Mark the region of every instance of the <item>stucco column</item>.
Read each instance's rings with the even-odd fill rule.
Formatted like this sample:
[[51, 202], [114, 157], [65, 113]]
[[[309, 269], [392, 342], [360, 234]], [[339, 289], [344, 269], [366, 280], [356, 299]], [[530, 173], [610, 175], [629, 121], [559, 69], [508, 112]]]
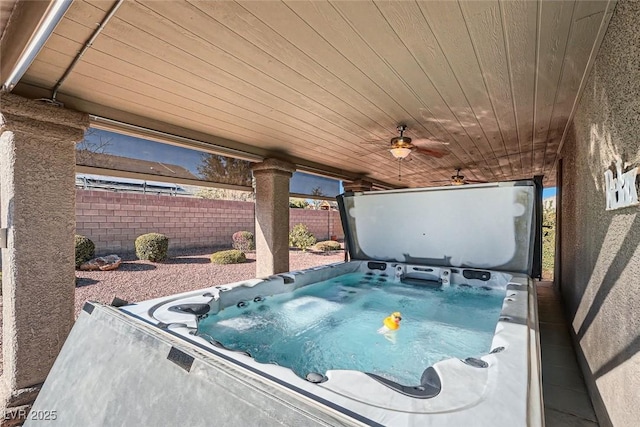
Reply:
[[372, 191], [372, 182], [363, 179], [359, 179], [352, 182], [344, 182], [343, 187], [345, 192], [357, 192]]
[[276, 159], [267, 159], [260, 163], [255, 164], [252, 168], [255, 179], [256, 191], [255, 213], [256, 227], [255, 241], [256, 245], [256, 277], [263, 278], [278, 273], [289, 271], [289, 244], [288, 240], [289, 228], [289, 185], [292, 174], [295, 170], [295, 166], [288, 162]]
[[23, 408], [34, 400], [74, 322], [75, 258], [74, 238], [75, 228], [75, 143], [81, 140], [89, 123], [88, 115], [6, 93], [0, 93], [0, 213], [1, 227], [7, 229], [7, 248], [2, 248], [3, 334], [3, 371], [0, 388], [2, 409], [15, 412], [17, 407]]

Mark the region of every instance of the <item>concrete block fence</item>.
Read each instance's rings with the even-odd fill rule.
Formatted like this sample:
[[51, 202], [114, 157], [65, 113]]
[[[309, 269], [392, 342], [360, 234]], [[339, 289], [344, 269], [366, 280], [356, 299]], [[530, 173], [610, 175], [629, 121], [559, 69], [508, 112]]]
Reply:
[[[117, 253], [133, 253], [135, 237], [145, 233], [154, 232], [165, 234], [169, 238], [170, 248], [231, 247], [231, 235], [236, 231], [247, 230], [255, 233], [254, 202], [200, 199], [162, 195], [150, 195], [131, 193], [124, 193], [76, 189], [76, 233], [87, 236], [96, 244], [96, 254]], [[318, 240], [328, 240], [333, 236], [339, 239], [344, 239], [339, 213], [334, 211], [290, 209], [290, 228], [299, 223], [305, 224]]]

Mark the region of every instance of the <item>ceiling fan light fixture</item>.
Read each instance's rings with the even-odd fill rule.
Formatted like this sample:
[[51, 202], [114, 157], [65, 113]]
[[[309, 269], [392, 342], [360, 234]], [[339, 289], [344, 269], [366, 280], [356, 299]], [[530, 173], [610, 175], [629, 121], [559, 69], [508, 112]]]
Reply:
[[392, 148], [389, 150], [393, 157], [400, 160], [406, 158], [413, 151], [409, 148], [401, 147], [394, 147], [396, 148]]
[[461, 169], [459, 168], [458, 168], [455, 175], [451, 176], [451, 185], [457, 186], [466, 184], [464, 176], [460, 174]]
[[409, 137], [405, 136], [401, 136], [399, 137], [395, 137], [391, 139], [391, 145], [392, 147], [396, 147], [411, 148], [412, 146], [411, 141], [413, 140]]

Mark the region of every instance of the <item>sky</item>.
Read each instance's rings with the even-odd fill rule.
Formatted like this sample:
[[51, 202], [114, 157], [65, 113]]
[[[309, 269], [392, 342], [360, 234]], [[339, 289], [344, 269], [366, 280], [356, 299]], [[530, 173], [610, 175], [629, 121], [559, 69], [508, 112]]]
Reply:
[[[190, 149], [157, 142], [98, 129], [92, 129], [85, 136], [86, 144], [79, 144], [78, 149], [101, 146], [102, 153], [143, 160], [159, 162], [181, 166], [187, 169], [195, 175], [200, 176], [197, 169], [205, 153]], [[312, 194], [313, 189], [318, 188], [322, 191], [322, 195], [334, 197], [342, 191], [341, 181], [298, 172], [294, 172], [290, 186], [290, 192], [302, 194]]]
[[340, 194], [342, 186], [341, 181], [333, 179], [298, 172], [294, 172], [290, 185], [290, 193], [308, 194], [312, 194], [314, 188], [319, 188], [324, 196], [334, 197]]
[[551, 187], [547, 188], [544, 188], [543, 191], [543, 199], [556, 196], [556, 187]]
[[[203, 153], [198, 151], [134, 137], [115, 133], [97, 129], [92, 129], [84, 135], [89, 147], [104, 143], [103, 149], [103, 153], [149, 161], [168, 163], [184, 167], [195, 175], [199, 175], [197, 167], [201, 162]], [[77, 147], [82, 149], [82, 143]]]

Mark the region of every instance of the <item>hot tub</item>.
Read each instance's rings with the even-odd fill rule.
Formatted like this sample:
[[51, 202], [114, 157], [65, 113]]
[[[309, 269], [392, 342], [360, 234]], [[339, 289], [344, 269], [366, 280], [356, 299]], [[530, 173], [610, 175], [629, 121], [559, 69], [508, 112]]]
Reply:
[[[541, 417], [534, 285], [526, 275], [473, 269], [444, 268], [433, 266], [364, 261], [353, 261], [309, 270], [288, 273], [261, 280], [246, 281], [205, 289], [171, 298], [154, 300], [121, 308], [127, 312], [238, 366], [258, 374], [266, 381], [274, 382], [330, 408], [369, 425], [504, 425], [539, 425]], [[198, 324], [222, 311], [234, 309], [240, 304], [259, 306], [275, 295], [292, 292], [303, 287], [358, 271], [376, 279], [391, 272], [392, 278], [401, 277], [407, 272], [414, 277], [432, 275], [424, 286], [431, 286], [437, 276], [451, 289], [460, 287], [479, 292], [505, 291], [491, 340], [483, 355], [471, 354], [466, 357], [446, 359], [422, 368], [425, 373], [413, 383], [401, 384], [372, 372], [348, 370], [329, 370], [325, 372], [311, 372], [303, 378], [286, 366], [257, 362], [251, 354], [239, 349], [228, 349], [213, 336], [198, 333]]]
[[[48, 379], [33, 409], [61, 404], [62, 391], [86, 381], [94, 366], [67, 349], [70, 341], [86, 338], [91, 329], [103, 335], [101, 347], [130, 379], [121, 381], [122, 405], [131, 409], [137, 392], [145, 383], [156, 384], [155, 390], [173, 390], [186, 403], [172, 405], [152, 394], [164, 419], [181, 407], [181, 415], [170, 417], [174, 421], [197, 420], [209, 400], [224, 425], [266, 425], [503, 426], [543, 425], [536, 295], [531, 277], [535, 262], [535, 210], [538, 188], [530, 181], [453, 188], [344, 194], [339, 200], [350, 261], [219, 286], [115, 308], [88, 303], [50, 375], [61, 379]], [[353, 340], [356, 350], [334, 350], [334, 344], [324, 344], [334, 356], [318, 364], [306, 364], [323, 341], [317, 337], [288, 342], [285, 352], [276, 348], [282, 342], [273, 330], [258, 346], [251, 343], [265, 337], [242, 335], [259, 332], [267, 312], [292, 319], [294, 336], [320, 324], [354, 326], [348, 322], [351, 315], [361, 329], [344, 339]], [[392, 310], [404, 312], [401, 329], [391, 334], [377, 333], [386, 312]], [[435, 302], [449, 293], [455, 297], [440, 309], [450, 320], [435, 319], [436, 324], [422, 325], [421, 312], [436, 312]], [[471, 300], [481, 299], [491, 296], [491, 322], [465, 305]], [[388, 355], [388, 364], [381, 363], [371, 345]], [[477, 335], [486, 334], [479, 346], [464, 346]], [[144, 423], [153, 422], [153, 415], [131, 418]], [[463, 325], [447, 336], [433, 333]], [[359, 360], [366, 353], [373, 353], [372, 362]], [[184, 390], [191, 383], [192, 398], [187, 400]], [[422, 357], [433, 350], [439, 351], [432, 359]], [[223, 333], [230, 324], [237, 335]], [[417, 357], [403, 360], [403, 350]], [[76, 332], [91, 321], [97, 324]], [[482, 331], [475, 332], [477, 324], [484, 323]], [[175, 367], [159, 369], [163, 362]], [[345, 317], [336, 314], [349, 309]], [[377, 305], [390, 300], [391, 306]], [[126, 336], [127, 345], [118, 344]], [[313, 290], [321, 284], [323, 292]], [[275, 355], [263, 352], [275, 349]]]

